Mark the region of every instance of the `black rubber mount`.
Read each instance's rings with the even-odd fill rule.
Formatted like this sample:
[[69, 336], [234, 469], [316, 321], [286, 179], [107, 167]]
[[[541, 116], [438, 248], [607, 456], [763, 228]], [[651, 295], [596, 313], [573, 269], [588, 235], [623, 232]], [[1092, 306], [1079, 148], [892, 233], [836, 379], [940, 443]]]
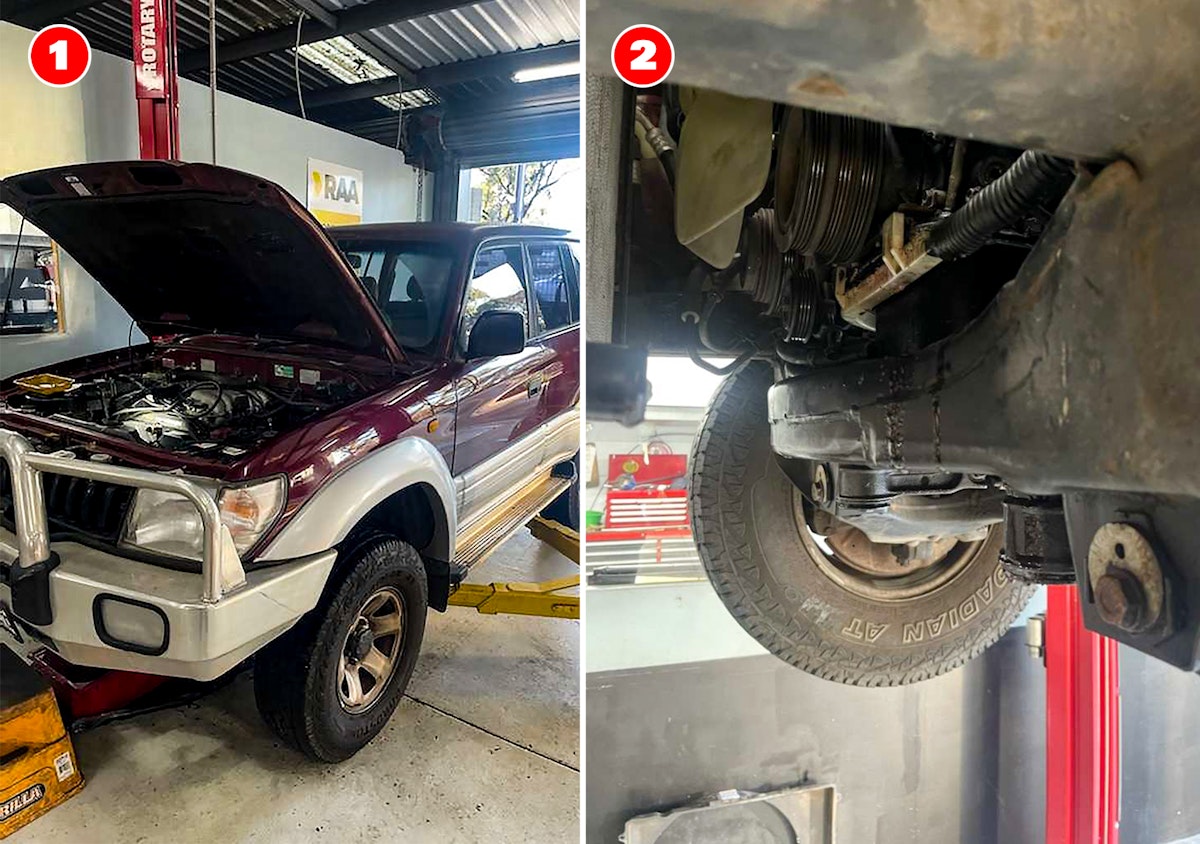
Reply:
[[1011, 495], [1004, 500], [1005, 530], [1005, 543], [1000, 555], [1001, 565], [1008, 575], [1021, 582], [1039, 584], [1069, 584], [1075, 582], [1075, 572], [1063, 509], [1062, 497], [1030, 497]]
[[29, 565], [10, 565], [8, 578], [11, 594], [13, 612], [22, 620], [34, 625], [43, 626], [51, 624], [53, 620], [53, 612], [50, 599], [50, 573], [61, 563], [57, 552], [51, 551], [47, 560]]

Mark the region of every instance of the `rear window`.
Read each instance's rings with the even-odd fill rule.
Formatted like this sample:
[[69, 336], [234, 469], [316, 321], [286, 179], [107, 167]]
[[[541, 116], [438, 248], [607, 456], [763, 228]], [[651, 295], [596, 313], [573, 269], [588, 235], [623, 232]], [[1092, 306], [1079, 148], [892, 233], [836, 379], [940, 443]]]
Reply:
[[574, 283], [575, 277], [570, 274], [564, 264], [564, 249], [560, 243], [534, 244], [527, 245], [532, 285], [537, 307], [537, 333], [542, 334], [577, 323], [579, 319], [578, 291]]

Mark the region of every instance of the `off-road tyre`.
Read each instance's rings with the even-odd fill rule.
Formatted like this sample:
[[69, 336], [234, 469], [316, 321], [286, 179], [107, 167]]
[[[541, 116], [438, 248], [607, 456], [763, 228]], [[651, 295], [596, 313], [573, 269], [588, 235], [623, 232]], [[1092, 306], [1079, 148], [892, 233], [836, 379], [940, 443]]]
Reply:
[[[303, 617], [295, 626], [261, 650], [255, 659], [254, 686], [257, 706], [261, 716], [285, 743], [317, 761], [340, 762], [355, 754], [383, 729], [402, 697], [416, 663], [424, 631], [429, 600], [425, 566], [415, 548], [390, 536], [376, 533], [363, 537], [345, 550], [317, 607]], [[339, 699], [338, 685], [341, 681], [339, 661], [348, 631], [365, 601], [382, 589], [390, 589], [400, 596], [402, 607], [401, 643], [395, 666], [380, 695], [367, 711], [355, 714], [346, 710]]]
[[821, 570], [800, 538], [794, 487], [771, 451], [766, 399], [773, 375], [769, 366], [755, 362], [728, 376], [714, 397], [694, 443], [691, 458], [690, 509], [693, 534], [707, 575], [726, 607], [746, 631], [771, 652], [800, 669], [826, 679], [861, 686], [902, 685], [934, 677], [962, 665], [1000, 639], [1037, 589], [1008, 579], [999, 562], [1004, 529], [995, 525], [964, 567], [952, 579], [927, 594], [901, 600], [872, 600], [845, 589]]

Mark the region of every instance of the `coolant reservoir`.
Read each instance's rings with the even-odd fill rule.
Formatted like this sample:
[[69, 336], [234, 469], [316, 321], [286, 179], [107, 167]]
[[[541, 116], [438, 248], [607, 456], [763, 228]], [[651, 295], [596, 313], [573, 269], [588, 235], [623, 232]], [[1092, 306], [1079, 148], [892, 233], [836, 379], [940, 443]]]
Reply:
[[29, 376], [25, 376], [15, 379], [13, 383], [27, 393], [42, 396], [51, 396], [67, 392], [77, 384], [74, 379], [49, 373], [39, 373]]

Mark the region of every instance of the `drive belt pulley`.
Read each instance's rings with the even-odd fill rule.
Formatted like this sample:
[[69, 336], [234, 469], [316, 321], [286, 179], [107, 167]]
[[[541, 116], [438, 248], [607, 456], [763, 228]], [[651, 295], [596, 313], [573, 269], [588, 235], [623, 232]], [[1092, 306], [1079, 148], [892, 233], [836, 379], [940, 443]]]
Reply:
[[772, 209], [760, 209], [744, 221], [740, 249], [744, 257], [744, 268], [736, 282], [740, 291], [749, 295], [763, 306], [762, 315], [770, 317], [779, 317], [784, 323], [786, 340], [807, 341], [814, 331], [820, 296], [820, 286], [815, 270], [804, 267], [795, 252], [779, 252], [774, 241], [775, 213]]
[[887, 154], [886, 128], [879, 123], [792, 107], [786, 110], [779, 138], [775, 190], [775, 241], [780, 252], [801, 252], [836, 264], [857, 259], [863, 250], [878, 204]]

